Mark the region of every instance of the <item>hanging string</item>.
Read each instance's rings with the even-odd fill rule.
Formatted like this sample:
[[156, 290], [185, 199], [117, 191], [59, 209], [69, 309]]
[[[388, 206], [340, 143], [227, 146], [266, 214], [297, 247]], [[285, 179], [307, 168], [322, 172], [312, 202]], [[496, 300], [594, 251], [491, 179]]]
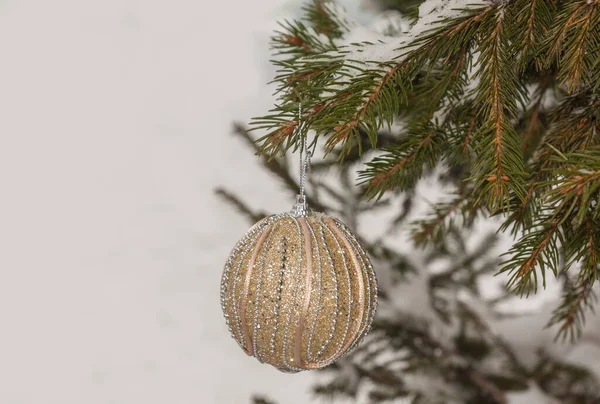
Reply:
[[307, 173], [309, 169], [310, 161], [312, 154], [308, 149], [308, 138], [307, 134], [302, 133], [303, 126], [302, 115], [302, 105], [300, 101], [298, 109], [298, 131], [302, 137], [303, 142], [300, 149], [300, 194], [303, 199], [305, 199], [305, 194]]
[[307, 173], [309, 169], [310, 161], [312, 156], [312, 152], [308, 150], [308, 138], [307, 134], [303, 132], [302, 103], [299, 101], [298, 110], [298, 116], [297, 133], [302, 137], [301, 141], [300, 152], [300, 193], [297, 198], [297, 202], [294, 208], [294, 213], [299, 216], [305, 216], [308, 210], [306, 202], [306, 183]]

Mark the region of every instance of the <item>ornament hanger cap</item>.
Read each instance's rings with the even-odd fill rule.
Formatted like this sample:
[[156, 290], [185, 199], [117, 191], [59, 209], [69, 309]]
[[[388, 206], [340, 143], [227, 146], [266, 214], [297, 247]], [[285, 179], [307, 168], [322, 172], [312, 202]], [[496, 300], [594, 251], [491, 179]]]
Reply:
[[296, 203], [293, 207], [291, 213], [292, 215], [297, 217], [300, 216], [307, 216], [309, 212], [308, 207], [306, 200], [306, 196], [303, 194], [299, 194], [296, 198]]

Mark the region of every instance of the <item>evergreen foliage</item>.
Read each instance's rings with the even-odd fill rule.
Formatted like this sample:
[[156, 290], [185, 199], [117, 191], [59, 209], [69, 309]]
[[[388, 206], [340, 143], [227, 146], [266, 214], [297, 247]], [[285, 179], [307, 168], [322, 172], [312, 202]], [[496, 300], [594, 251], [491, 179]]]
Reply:
[[[334, 153], [338, 160], [368, 158], [358, 177], [368, 196], [377, 200], [389, 193], [410, 192], [430, 169], [440, 165], [457, 174], [452, 180], [461, 194], [459, 204], [487, 216], [500, 215], [504, 218], [503, 231], [512, 231], [518, 238], [501, 268], [511, 277], [508, 286], [515, 292], [526, 296], [545, 284], [548, 269], [555, 277], [568, 270], [575, 280], [550, 323], [563, 323], [561, 335], [576, 337], [581, 330], [584, 309], [593, 303], [588, 297], [597, 279], [600, 230], [600, 137], [597, 133], [600, 123], [600, 1], [518, 0], [487, 1], [450, 12], [451, 16], [433, 21], [425, 31], [415, 36], [403, 34], [380, 41], [345, 44], [341, 40], [353, 27], [331, 4], [317, 1], [306, 6], [304, 20], [285, 23], [273, 40], [277, 66], [278, 102], [270, 114], [254, 120], [252, 128], [266, 130], [267, 134], [259, 139], [260, 152], [270, 156], [299, 146], [299, 141], [310, 128], [313, 149], [320, 137], [325, 140], [325, 154]], [[437, 227], [414, 233], [420, 243], [428, 233], [438, 241], [445, 222], [462, 212], [452, 208]], [[302, 131], [296, 131], [298, 102], [304, 106]], [[402, 130], [392, 134], [391, 125], [402, 125]], [[388, 138], [380, 143], [383, 132]]]
[[[314, 395], [335, 401], [349, 399], [372, 403], [396, 402], [401, 397], [412, 403], [455, 404], [491, 404], [510, 403], [509, 395], [527, 391], [532, 385], [564, 404], [596, 403], [600, 398], [600, 383], [590, 371], [563, 358], [544, 351], [539, 330], [529, 329], [531, 314], [515, 315], [523, 318], [516, 335], [504, 335], [501, 329], [514, 319], [495, 310], [511, 295], [508, 291], [492, 300], [482, 295], [480, 279], [498, 270], [499, 261], [493, 253], [497, 235], [491, 230], [469, 235], [476, 221], [484, 216], [472, 204], [468, 186], [445, 202], [434, 205], [430, 215], [409, 224], [414, 209], [412, 196], [406, 193], [398, 205], [392, 197], [373, 201], [368, 199], [368, 185], [356, 186], [353, 181], [355, 163], [343, 163], [333, 177], [334, 184], [316, 173], [331, 173], [331, 160], [312, 168], [316, 172], [310, 178], [310, 207], [339, 217], [354, 229], [371, 256], [379, 278], [379, 309], [371, 332], [362, 344], [349, 355], [321, 371], [326, 375], [314, 388]], [[283, 183], [291, 196], [298, 193], [297, 166], [290, 161], [290, 155], [272, 158], [262, 155], [262, 162], [265, 168]], [[562, 312], [576, 313], [571, 321], [582, 322], [583, 311], [572, 311], [572, 305], [590, 305], [594, 300], [586, 281], [575, 284], [569, 279], [566, 283], [567, 293], [574, 293], [556, 313], [562, 323]], [[381, 209], [391, 210], [394, 214], [389, 228], [382, 229], [380, 237], [370, 241], [361, 235], [359, 222], [366, 215], [371, 215]], [[254, 210], [232, 192], [218, 188], [217, 194], [232, 205], [252, 223], [272, 213]], [[398, 229], [408, 227], [419, 251], [410, 246], [403, 248], [389, 240]], [[256, 146], [248, 132], [238, 125], [234, 132], [255, 150]], [[252, 398], [255, 404], [275, 403], [262, 395]], [[524, 352], [534, 359], [520, 358]]]
[[[346, 41], [356, 27], [332, 4], [316, 0], [305, 6], [303, 20], [283, 23], [273, 39], [276, 66], [277, 104], [267, 115], [254, 119], [250, 132], [238, 125], [235, 132], [259, 154], [266, 169], [280, 179], [292, 195], [298, 193], [295, 164], [290, 164], [284, 151], [301, 149], [303, 137], [308, 135], [310, 150], [323, 146], [326, 157], [313, 161], [313, 172], [329, 173], [336, 183], [311, 175], [308, 202], [313, 209], [338, 216], [355, 230], [372, 257], [380, 280], [380, 307], [370, 336], [349, 356], [322, 371], [331, 376], [315, 387], [315, 394], [335, 399], [348, 397], [378, 404], [405, 398], [413, 403], [508, 404], [510, 396], [533, 388], [563, 404], [600, 403], [600, 384], [590, 371], [534, 344], [518, 340], [537, 337], [542, 330], [522, 330], [519, 338], [503, 334], [502, 328], [526, 315], [504, 316], [496, 308], [513, 294], [528, 296], [545, 286], [548, 275], [563, 280], [564, 296], [547, 323], [560, 339], [578, 343], [587, 315], [593, 312], [600, 260], [600, 43], [600, 1], [520, 0], [480, 1], [456, 11], [448, 7], [421, 32], [416, 30], [357, 44]], [[434, 178], [451, 190], [443, 201], [432, 205], [427, 214], [414, 218], [414, 194], [421, 181]], [[516, 237], [511, 249], [500, 258], [494, 252], [497, 233], [475, 230], [478, 223], [493, 216], [503, 221], [499, 230]], [[394, 214], [377, 239], [360, 234], [361, 217], [383, 208]], [[507, 290], [500, 297], [488, 298], [481, 291], [481, 278], [498, 272], [508, 277]], [[216, 191], [253, 222], [267, 214], [253, 210], [231, 192], [221, 189]], [[384, 5], [413, 15], [415, 26], [423, 23], [416, 11], [420, 1], [388, 0]], [[412, 244], [386, 241], [406, 229]], [[258, 129], [266, 134], [255, 141], [250, 134]], [[298, 102], [302, 102], [302, 126], [298, 125]], [[270, 402], [264, 398], [255, 398], [256, 403]]]

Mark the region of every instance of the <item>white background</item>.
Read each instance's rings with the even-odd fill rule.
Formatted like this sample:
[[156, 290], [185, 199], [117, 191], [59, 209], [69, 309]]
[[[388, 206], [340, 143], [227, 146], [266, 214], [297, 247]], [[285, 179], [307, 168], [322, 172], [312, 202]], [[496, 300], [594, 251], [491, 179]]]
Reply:
[[307, 403], [310, 374], [286, 375], [245, 356], [229, 336], [219, 307], [219, 285], [222, 267], [229, 250], [250, 224], [212, 194], [214, 186], [223, 185], [246, 198], [253, 207], [275, 211], [288, 210], [291, 202], [277, 183], [260, 169], [256, 157], [231, 132], [231, 122], [266, 112], [272, 101], [266, 83], [273, 73], [268, 62], [268, 40], [277, 18], [297, 12], [297, 5], [270, 0], [253, 1], [149, 0], [1, 0], [0, 5], [0, 404], [175, 404], [248, 403], [252, 392], [265, 392], [282, 404]]

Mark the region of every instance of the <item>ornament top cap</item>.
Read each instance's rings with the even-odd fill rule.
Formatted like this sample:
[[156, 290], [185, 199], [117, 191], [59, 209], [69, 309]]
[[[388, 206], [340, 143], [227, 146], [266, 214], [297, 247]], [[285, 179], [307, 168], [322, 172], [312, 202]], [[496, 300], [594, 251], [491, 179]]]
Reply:
[[301, 195], [297, 195], [296, 202], [296, 204], [295, 204], [290, 212], [292, 216], [299, 217], [303, 217], [308, 216], [310, 212], [308, 208], [308, 205], [306, 201], [306, 196], [303, 194], [299, 194]]

